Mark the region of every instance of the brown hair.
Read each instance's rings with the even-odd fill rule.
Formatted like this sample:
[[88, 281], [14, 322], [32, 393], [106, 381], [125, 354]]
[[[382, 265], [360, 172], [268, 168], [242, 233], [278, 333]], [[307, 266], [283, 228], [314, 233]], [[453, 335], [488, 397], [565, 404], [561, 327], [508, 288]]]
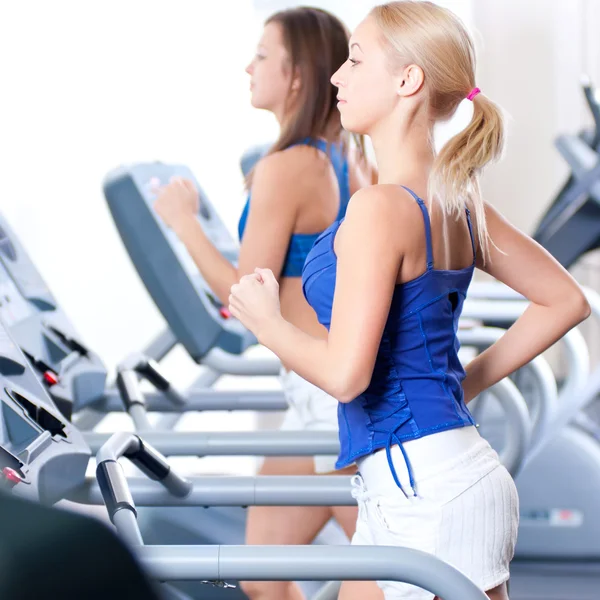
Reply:
[[[348, 137], [342, 128], [337, 107], [337, 90], [329, 80], [334, 73], [348, 58], [349, 31], [337, 17], [324, 10], [310, 7], [298, 7], [278, 12], [269, 17], [264, 24], [277, 23], [281, 27], [284, 45], [289, 56], [289, 69], [300, 78], [300, 88], [294, 100], [293, 112], [286, 117], [278, 138], [267, 154], [278, 152], [306, 138], [314, 139], [337, 133], [347, 146]], [[362, 138], [356, 137], [357, 145], [364, 157], [364, 147]], [[246, 186], [250, 188], [252, 177], [252, 170], [246, 180]], [[339, 125], [338, 131], [331, 131], [332, 123]]]
[[[375, 7], [371, 13], [381, 31], [384, 44], [389, 54], [391, 65], [396, 68], [414, 64], [420, 66], [425, 76], [424, 87], [432, 117], [436, 120], [448, 119], [475, 86], [475, 50], [473, 42], [464, 25], [454, 13], [431, 2], [405, 0]], [[485, 221], [485, 205], [481, 195], [479, 177], [485, 166], [502, 155], [505, 137], [503, 116], [499, 107], [487, 97], [480, 93], [473, 98], [473, 116], [469, 125], [446, 143], [436, 157], [429, 180], [429, 195], [440, 203], [446, 215], [458, 217], [468, 205], [473, 211], [476, 223], [478, 241], [484, 258], [488, 255], [490, 242]]]

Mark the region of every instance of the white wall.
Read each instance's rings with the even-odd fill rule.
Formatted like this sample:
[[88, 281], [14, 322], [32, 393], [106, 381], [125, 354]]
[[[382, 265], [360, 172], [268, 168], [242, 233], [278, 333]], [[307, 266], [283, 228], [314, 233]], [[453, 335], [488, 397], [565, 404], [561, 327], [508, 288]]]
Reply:
[[567, 168], [552, 144], [558, 133], [575, 132], [591, 120], [586, 110], [579, 84], [580, 75], [586, 70], [600, 83], [598, 56], [600, 52], [596, 29], [599, 3], [595, 0], [528, 0], [505, 0], [501, 2], [482, 1], [473, 3], [474, 23], [479, 32], [482, 43], [480, 48], [478, 82], [486, 94], [500, 104], [509, 114], [508, 150], [504, 161], [491, 168], [485, 178], [484, 187], [487, 198], [500, 208], [510, 220], [528, 232], [533, 230], [537, 221], [566, 177]]

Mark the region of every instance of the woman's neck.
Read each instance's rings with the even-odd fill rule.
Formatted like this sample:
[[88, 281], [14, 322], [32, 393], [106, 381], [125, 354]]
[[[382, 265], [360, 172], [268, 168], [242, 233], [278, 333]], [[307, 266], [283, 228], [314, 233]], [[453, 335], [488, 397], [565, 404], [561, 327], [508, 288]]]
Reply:
[[397, 123], [392, 126], [386, 123], [382, 123], [369, 133], [376, 158], [379, 176], [378, 182], [382, 184], [402, 184], [406, 185], [412, 182], [419, 182], [425, 186], [435, 158], [435, 150], [433, 145], [432, 132], [431, 128], [425, 125], [420, 125], [414, 120], [410, 123]]

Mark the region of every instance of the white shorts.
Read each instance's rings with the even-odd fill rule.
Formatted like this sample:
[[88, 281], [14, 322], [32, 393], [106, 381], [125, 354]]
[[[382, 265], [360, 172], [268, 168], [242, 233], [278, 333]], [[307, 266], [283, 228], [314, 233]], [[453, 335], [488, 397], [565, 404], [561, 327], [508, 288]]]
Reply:
[[[509, 564], [513, 556], [516, 542], [519, 516], [517, 491], [511, 476], [500, 462], [497, 454], [478, 433], [475, 427], [467, 427], [435, 434], [403, 444], [414, 474], [416, 497], [410, 485], [406, 465], [399, 446], [392, 447], [392, 461], [407, 498], [394, 481], [385, 450], [374, 453], [358, 461], [359, 475], [353, 477], [353, 495], [358, 499], [359, 511], [356, 532], [351, 542], [356, 545], [385, 545], [409, 547], [430, 553], [461, 571], [483, 591], [491, 590], [509, 579]], [[383, 591], [386, 600], [432, 600], [434, 594], [405, 583], [381, 581], [377, 583]]]
[[[284, 394], [289, 406], [279, 430], [296, 431], [314, 430], [325, 431], [338, 431], [338, 422], [337, 415], [338, 401], [327, 393], [302, 378], [296, 372], [281, 370], [280, 379]], [[317, 455], [314, 459], [316, 473], [326, 473], [335, 471], [336, 455], [329, 456]]]

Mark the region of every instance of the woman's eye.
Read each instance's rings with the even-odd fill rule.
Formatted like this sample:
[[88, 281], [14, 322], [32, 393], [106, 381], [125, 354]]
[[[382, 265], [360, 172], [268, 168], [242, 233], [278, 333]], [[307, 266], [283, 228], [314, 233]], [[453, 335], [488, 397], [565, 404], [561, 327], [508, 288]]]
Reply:
[[354, 59], [350, 58], [348, 59], [349, 61], [352, 65], [353, 66], [357, 66], [355, 65], [359, 64], [359, 61], [358, 61]]

